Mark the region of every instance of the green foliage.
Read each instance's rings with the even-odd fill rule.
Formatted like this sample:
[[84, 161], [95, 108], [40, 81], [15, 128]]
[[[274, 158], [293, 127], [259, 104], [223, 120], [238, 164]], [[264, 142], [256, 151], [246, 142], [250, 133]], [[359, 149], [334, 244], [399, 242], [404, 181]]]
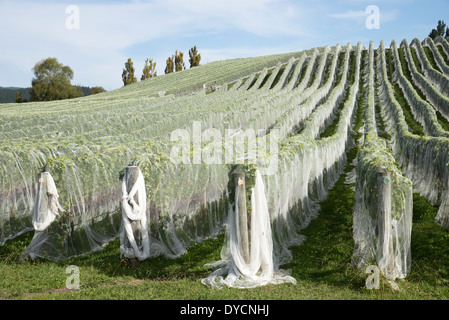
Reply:
[[22, 94], [20, 90], [18, 90], [16, 96], [15, 101], [16, 103], [20, 103], [24, 102], [22, 96]]
[[137, 82], [137, 78], [134, 76], [135, 70], [133, 66], [133, 63], [130, 57], [125, 64], [125, 68], [123, 69], [122, 76], [122, 80], [124, 84], [124, 86]]
[[201, 56], [198, 52], [196, 45], [194, 47], [189, 50], [189, 56], [190, 68], [192, 68], [200, 65]]
[[436, 29], [432, 29], [432, 30], [428, 36], [434, 40], [439, 36], [445, 37], [449, 36], [449, 27], [446, 27], [446, 22], [445, 24], [444, 20], [439, 20], [437, 25]]
[[157, 75], [156, 66], [156, 62], [153, 62], [153, 59], [146, 59], [144, 67], [142, 71], [142, 72], [141, 80], [150, 79], [148, 78], [156, 77]]
[[183, 60], [183, 52], [178, 52], [178, 50], [176, 50], [175, 54], [170, 57], [167, 58], [166, 63], [165, 74], [181, 71], [185, 69], [185, 64]]
[[174, 57], [168, 57], [166, 61], [166, 63], [165, 74], [173, 73], [174, 71]]
[[181, 71], [185, 69], [185, 64], [183, 60], [183, 52], [178, 52], [177, 49], [174, 56], [175, 70], [177, 72]]
[[69, 66], [65, 66], [58, 62], [56, 58], [48, 58], [37, 62], [33, 69], [34, 75], [35, 76], [32, 81], [32, 86], [30, 90], [31, 97], [31, 101], [47, 101], [67, 99], [84, 96], [80, 88], [72, 85], [71, 84], [74, 74], [72, 70]]
[[[320, 135], [321, 139], [334, 135], [337, 131], [337, 127], [339, 122], [340, 112], [344, 107], [348, 97], [350, 93], [350, 86], [348, 86], [345, 91], [345, 99], [342, 100], [338, 107], [336, 111], [337, 113], [332, 122]], [[349, 76], [348, 80], [351, 85], [355, 82], [355, 69], [356, 65], [355, 52], [353, 51], [350, 55], [350, 67]], [[362, 87], [358, 90], [362, 89], [363, 91], [359, 92], [362, 97], [364, 94], [364, 88]], [[341, 74], [339, 80], [341, 82]]]
[[386, 59], [388, 67], [387, 72], [393, 88], [395, 97], [402, 109], [405, 119], [405, 120], [408, 125], [411, 132], [418, 135], [424, 136], [424, 130], [421, 124], [414, 120], [413, 114], [409, 105], [406, 100], [402, 89], [398, 83], [392, 81], [395, 70], [393, 61], [393, 57], [391, 49], [386, 49], [385, 51]]
[[103, 87], [99, 86], [94, 87], [90, 88], [89, 93], [89, 95], [92, 95], [104, 92], [106, 92], [106, 91]]
[[429, 62], [434, 69], [440, 72], [442, 72], [441, 71], [436, 62], [431, 49], [427, 46], [423, 46], [424, 52]]

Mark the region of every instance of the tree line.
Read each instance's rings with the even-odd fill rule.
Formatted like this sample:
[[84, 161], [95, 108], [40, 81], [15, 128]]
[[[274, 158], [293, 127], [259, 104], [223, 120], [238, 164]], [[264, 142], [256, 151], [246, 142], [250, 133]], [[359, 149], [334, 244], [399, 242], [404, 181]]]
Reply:
[[[90, 88], [72, 85], [71, 82], [74, 76], [73, 70], [68, 66], [62, 64], [55, 58], [49, 57], [38, 62], [32, 69], [34, 76], [31, 87], [26, 94], [30, 101], [49, 101], [76, 98], [88, 95], [100, 93], [105, 91], [103, 87], [94, 87]], [[181, 71], [186, 69], [183, 52], [176, 50], [175, 54], [167, 58], [166, 63], [165, 74]], [[135, 71], [131, 58], [129, 58], [125, 64], [122, 74], [122, 79], [125, 86], [129, 84], [137, 82]], [[152, 78], [157, 76], [156, 63], [153, 59], [146, 59], [142, 73], [141, 80]], [[190, 69], [200, 65], [201, 57], [195, 44], [189, 51], [189, 55]], [[21, 90], [17, 90], [15, 100], [18, 103], [28, 102], [28, 99], [24, 98], [24, 94]]]
[[[166, 61], [165, 74], [182, 71], [186, 69], [184, 61], [184, 53], [177, 50], [174, 55], [168, 57]], [[122, 73], [122, 80], [125, 86], [137, 82], [137, 78], [135, 75], [135, 70], [132, 59], [128, 57], [128, 59], [125, 63], [125, 67]], [[153, 59], [146, 59], [145, 64], [142, 71], [141, 81], [157, 76], [156, 66], [156, 62], [153, 61]], [[190, 68], [192, 68], [200, 65], [201, 57], [196, 46], [196, 45], [189, 50], [189, 58]]]
[[[74, 75], [73, 70], [68, 66], [62, 64], [55, 58], [50, 57], [36, 63], [32, 70], [34, 74], [32, 81], [32, 85], [29, 91], [30, 101], [49, 101], [76, 98], [88, 95], [100, 93], [106, 91], [101, 87], [91, 87], [87, 93], [84, 87], [71, 85]], [[186, 69], [183, 52], [176, 50], [175, 54], [167, 59], [165, 71], [166, 74], [181, 71]], [[122, 79], [125, 86], [129, 84], [137, 82], [135, 75], [135, 70], [130, 57], [125, 64], [122, 74]], [[157, 76], [156, 63], [153, 59], [146, 59], [142, 73], [141, 80], [152, 78]], [[196, 46], [189, 50], [189, 56], [190, 68], [199, 66], [201, 58]], [[15, 100], [18, 103], [28, 102], [28, 99], [24, 98], [21, 90], [17, 90]]]

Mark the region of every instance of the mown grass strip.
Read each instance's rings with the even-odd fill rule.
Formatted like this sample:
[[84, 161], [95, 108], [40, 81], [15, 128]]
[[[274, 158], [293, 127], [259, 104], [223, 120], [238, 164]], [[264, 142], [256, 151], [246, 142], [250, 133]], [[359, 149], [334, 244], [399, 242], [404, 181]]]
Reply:
[[443, 45], [437, 44], [436, 45], [436, 46], [438, 50], [438, 51], [446, 65], [449, 66], [449, 59], [444, 50], [442, 46]]
[[433, 68], [439, 72], [442, 73], [441, 69], [438, 66], [435, 60], [435, 58], [431, 49], [427, 46], [423, 46], [424, 52], [428, 60]]
[[[339, 105], [335, 111], [335, 115], [333, 120], [331, 124], [326, 127], [322, 133], [319, 134], [321, 139], [332, 136], [336, 133], [337, 127], [340, 117], [340, 113], [344, 106], [347, 100], [350, 90], [350, 88], [353, 84], [355, 80], [355, 70], [356, 62], [355, 51], [352, 51], [350, 55], [349, 62], [350, 67], [349, 72], [348, 82], [349, 84], [345, 91], [344, 98]], [[364, 55], [365, 51], [362, 51], [362, 61], [364, 61]], [[360, 69], [363, 69], [362, 65]], [[360, 92], [359, 90], [359, 94], [361, 94]]]
[[276, 86], [285, 70], [286, 66], [287, 65], [283, 65], [280, 69], [275, 78], [270, 88], [271, 89], [272, 89]]
[[308, 70], [308, 65], [310, 62], [310, 56], [308, 59], [307, 57], [302, 67], [300, 74], [296, 83], [294, 87], [295, 88], [299, 86], [297, 85], [300, 85], [304, 79], [306, 74], [307, 68]]
[[413, 114], [410, 107], [405, 99], [404, 94], [398, 83], [393, 81], [393, 75], [395, 70], [392, 53], [391, 49], [386, 49], [385, 51], [387, 67], [387, 72], [389, 80], [394, 90], [394, 94], [396, 99], [400, 105], [402, 109], [404, 116], [410, 131], [415, 134], [422, 136], [424, 135], [424, 130], [421, 124], [414, 120]]
[[411, 54], [415, 65], [418, 72], [422, 74], [423, 74], [422, 67], [416, 52], [416, 49], [414, 47], [410, 47]]
[[275, 68], [272, 68], [268, 70], [267, 73], [265, 77], [261, 83], [260, 87], [258, 88], [263, 88], [266, 83], [271, 76], [274, 69]]

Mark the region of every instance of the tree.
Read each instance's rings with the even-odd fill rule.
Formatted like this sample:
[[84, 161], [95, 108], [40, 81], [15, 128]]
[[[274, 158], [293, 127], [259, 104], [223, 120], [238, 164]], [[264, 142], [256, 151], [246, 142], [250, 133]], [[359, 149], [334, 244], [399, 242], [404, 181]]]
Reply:
[[198, 53], [196, 45], [194, 47], [189, 50], [189, 56], [190, 68], [195, 67], [200, 65], [201, 55]]
[[32, 70], [35, 76], [32, 80], [32, 86], [30, 90], [31, 101], [48, 101], [74, 98], [83, 96], [83, 94], [79, 87], [72, 86], [71, 84], [74, 74], [71, 68], [67, 66], [65, 66], [58, 62], [56, 58], [49, 58], [39, 61]]
[[179, 52], [179, 54], [177, 50], [176, 49], [175, 56], [175, 70], [176, 72], [181, 71], [185, 69], [185, 65], [183, 61], [183, 52]]
[[442, 20], [439, 20], [437, 25], [436, 29], [432, 29], [432, 30], [429, 35], [430, 38], [435, 39], [439, 36], [445, 37], [445, 35], [448, 36], [449, 34], [449, 28], [446, 27], [446, 23]]
[[143, 72], [141, 79], [142, 80], [143, 80], [158, 76], [157, 75], [156, 66], [156, 62], [152, 62], [154, 61], [151, 59], [146, 59], [145, 64], [145, 65], [142, 72]]
[[438, 20], [437, 30], [438, 34], [442, 36], [444, 36], [444, 34], [446, 30], [446, 26], [445, 22], [440, 20], [439, 22]]
[[89, 95], [92, 95], [104, 92], [106, 91], [103, 87], [99, 86], [94, 87], [90, 88], [89, 93]]
[[133, 66], [133, 63], [130, 57], [125, 64], [125, 68], [123, 70], [122, 74], [122, 78], [124, 85], [124, 86], [137, 82], [137, 78], [134, 76], [135, 70]]
[[445, 38], [449, 38], [449, 27], [447, 28], [446, 29]]
[[438, 33], [436, 29], [432, 29], [432, 30], [429, 35], [429, 37], [433, 39], [434, 40], [438, 37]]
[[22, 95], [22, 94], [20, 90], [18, 90], [16, 94], [15, 101], [17, 103], [21, 103], [23, 102]]
[[174, 57], [170, 57], [166, 60], [166, 64], [165, 73], [166, 74], [174, 72]]

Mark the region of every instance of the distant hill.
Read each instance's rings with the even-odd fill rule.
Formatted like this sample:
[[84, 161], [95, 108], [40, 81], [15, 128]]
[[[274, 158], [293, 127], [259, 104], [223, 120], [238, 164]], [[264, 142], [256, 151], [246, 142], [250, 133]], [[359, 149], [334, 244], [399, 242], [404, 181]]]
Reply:
[[9, 87], [0, 87], [0, 103], [14, 103], [17, 92], [19, 89], [22, 93], [22, 99], [30, 101], [30, 91], [29, 93], [30, 88]]
[[[17, 92], [19, 89], [22, 93], [22, 99], [25, 100], [30, 101], [30, 89], [32, 88], [8, 87], [1, 87], [0, 85], [0, 103], [15, 103], [15, 100]], [[90, 89], [90, 87], [80, 86], [82, 91], [84, 95], [85, 96], [89, 95]]]

